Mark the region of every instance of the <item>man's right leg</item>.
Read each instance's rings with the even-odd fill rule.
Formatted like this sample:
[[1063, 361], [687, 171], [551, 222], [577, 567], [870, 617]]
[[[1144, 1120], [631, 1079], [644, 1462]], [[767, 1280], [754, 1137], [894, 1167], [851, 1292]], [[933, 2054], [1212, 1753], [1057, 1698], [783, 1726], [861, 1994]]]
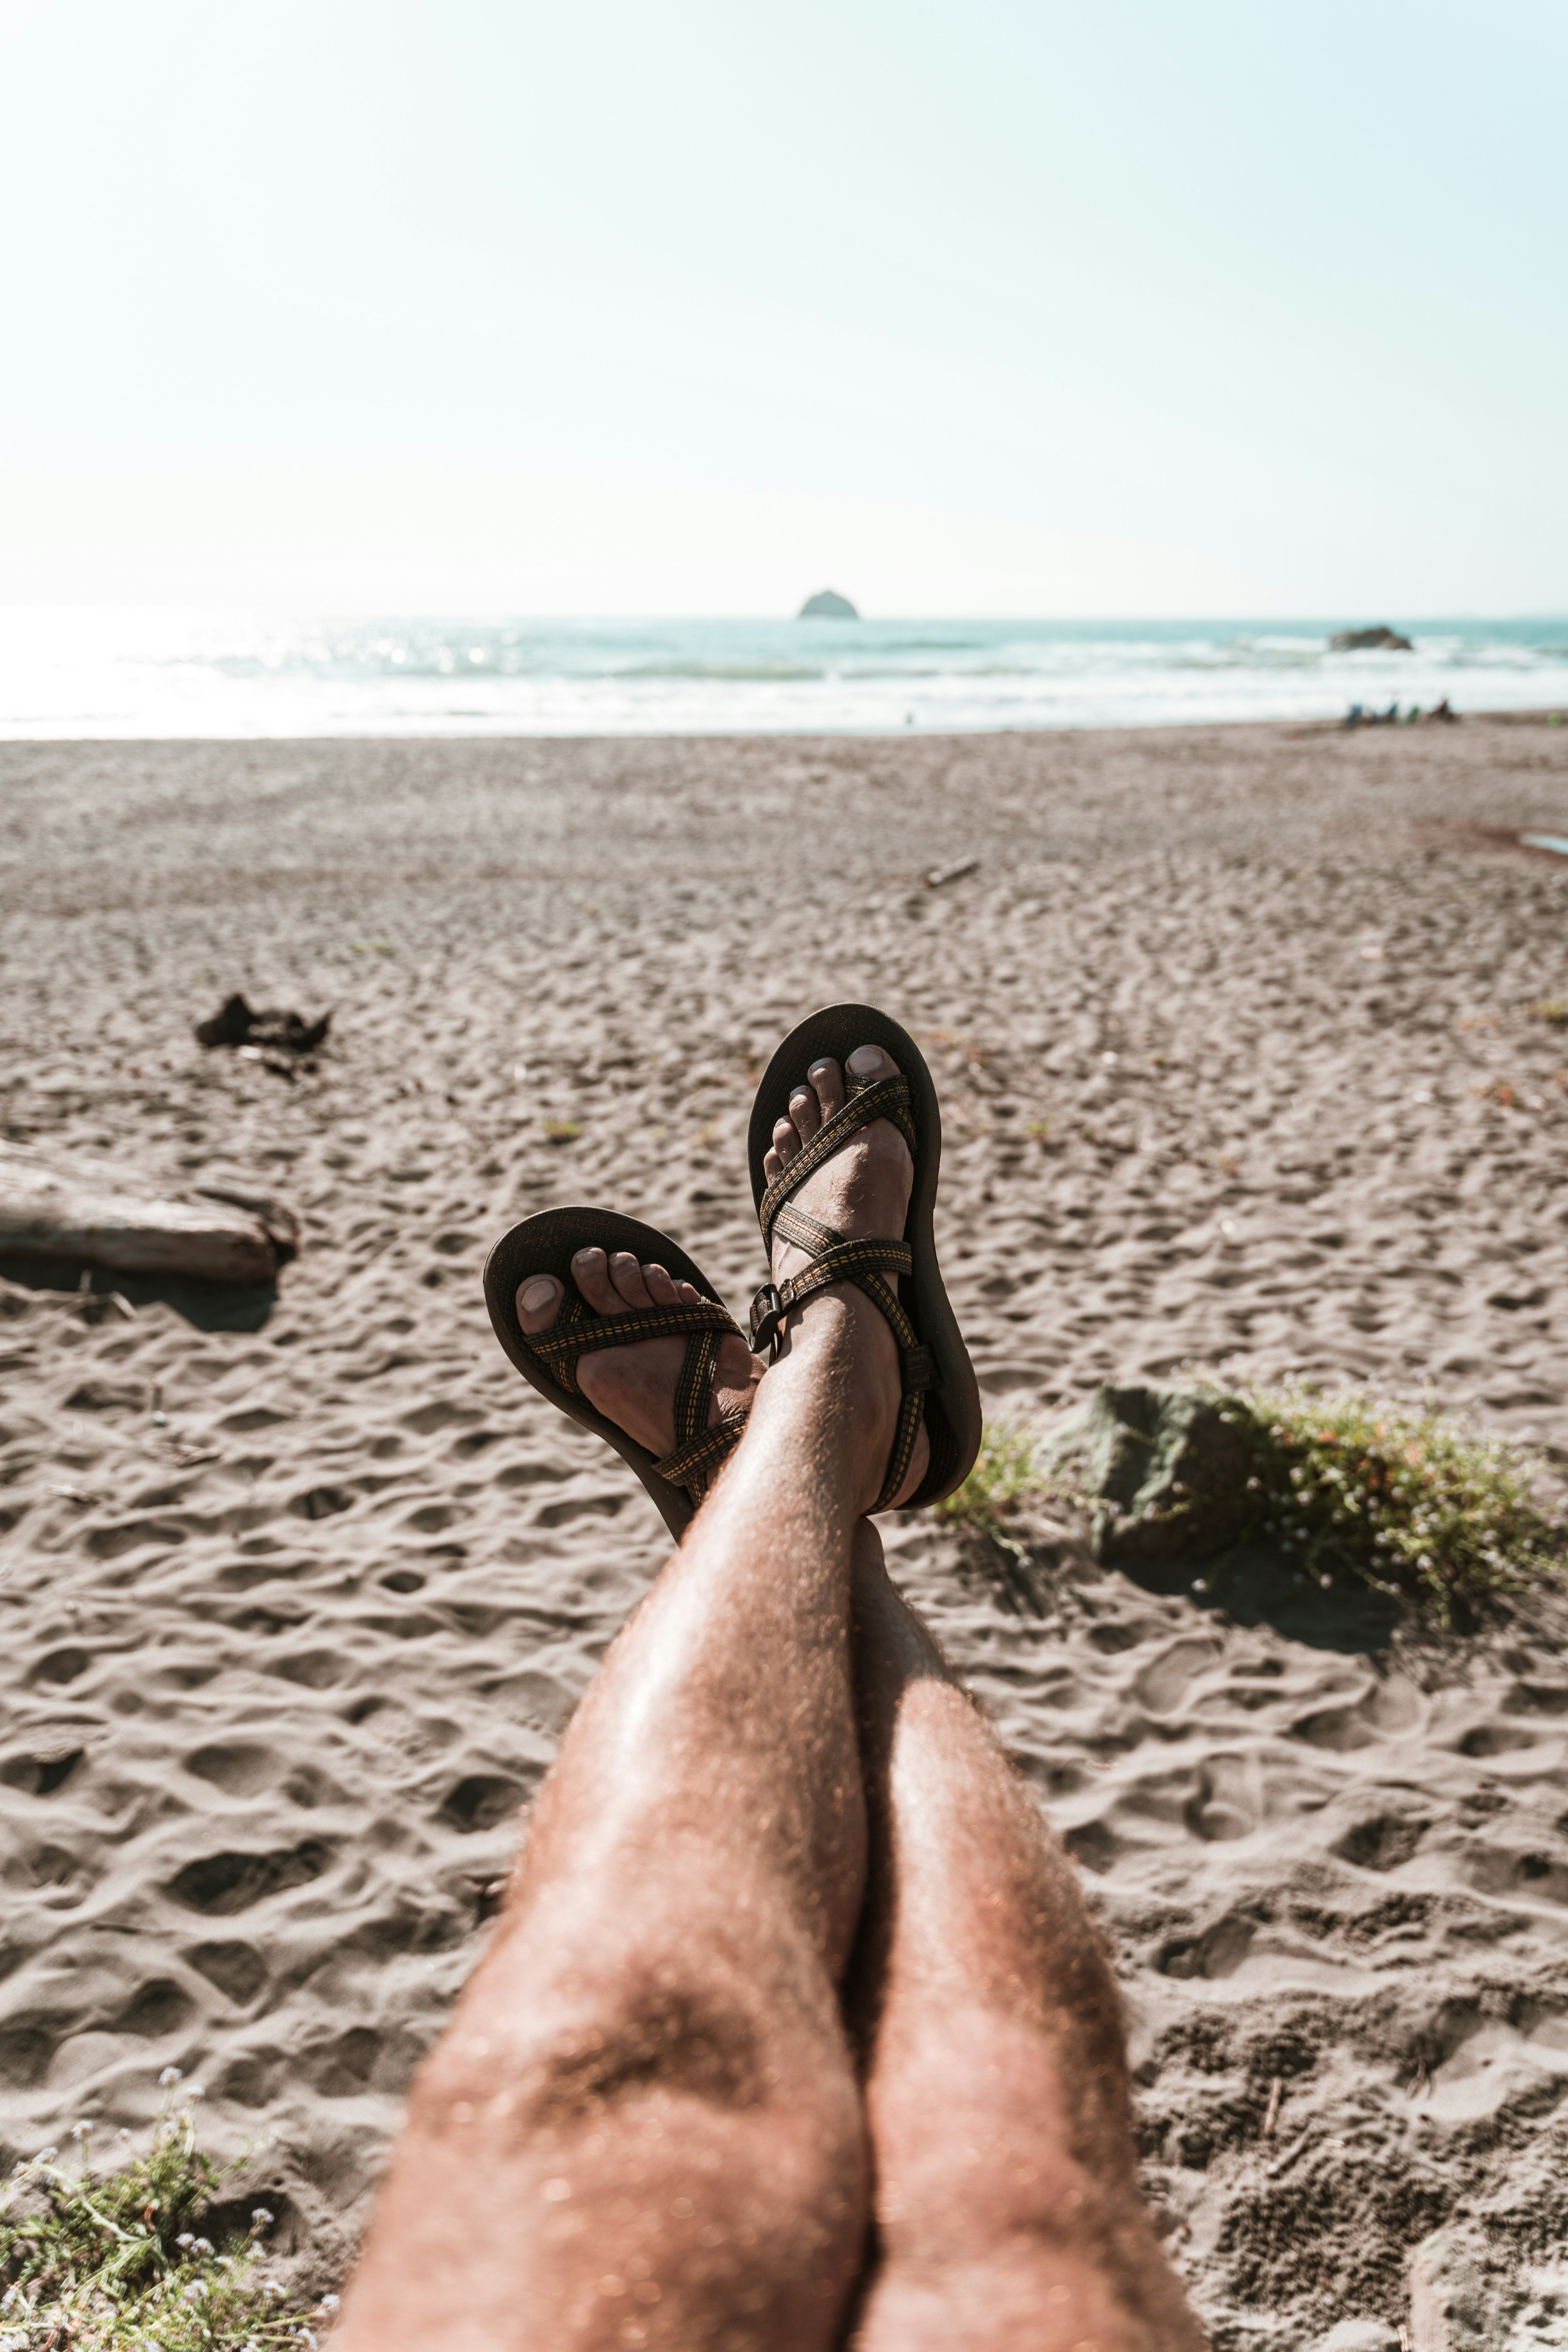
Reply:
[[865, 1524], [857, 1541], [854, 1591], [855, 1664], [871, 1838], [867, 1923], [856, 1972], [866, 2041], [879, 2247], [854, 2345], [858, 2352], [1199, 2352], [1205, 2339], [1157, 2241], [1136, 2182], [1130, 2098], [1117, 1991], [1068, 1859], [925, 1628], [888, 1580], [876, 1532]]

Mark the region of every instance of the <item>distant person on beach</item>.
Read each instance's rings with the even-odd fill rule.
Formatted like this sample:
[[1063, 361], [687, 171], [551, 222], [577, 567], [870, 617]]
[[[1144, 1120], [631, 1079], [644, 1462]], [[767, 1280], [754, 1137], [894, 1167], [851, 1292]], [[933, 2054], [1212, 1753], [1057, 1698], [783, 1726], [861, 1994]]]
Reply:
[[338, 2352], [1198, 2352], [1204, 2340], [1142, 2199], [1117, 1989], [1066, 1853], [924, 1625], [890, 1582], [868, 1513], [952, 1491], [974, 1460], [979, 1393], [936, 1267], [931, 1224], [940, 1140], [933, 1087], [912, 1039], [868, 1007], [835, 1007], [785, 1041], [758, 1095], [752, 1171], [772, 1267], [747, 1341], [674, 1244], [644, 1259], [617, 1240], [652, 1231], [605, 1211], [547, 1211], [498, 1244], [486, 1285], [502, 1344], [532, 1384], [616, 1444], [684, 1539], [607, 1655], [544, 1783], [494, 1941], [420, 2078], [334, 2344]]

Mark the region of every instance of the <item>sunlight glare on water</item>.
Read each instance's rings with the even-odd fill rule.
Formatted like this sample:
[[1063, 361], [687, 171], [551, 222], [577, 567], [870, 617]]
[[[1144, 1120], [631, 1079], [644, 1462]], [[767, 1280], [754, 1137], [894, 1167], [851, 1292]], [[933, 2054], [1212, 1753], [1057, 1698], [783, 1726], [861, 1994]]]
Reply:
[[1330, 653], [1328, 636], [1347, 623], [944, 621], [556, 621], [415, 619], [291, 620], [167, 611], [161, 608], [11, 609], [0, 635], [0, 735], [15, 739], [405, 735], [951, 731], [1343, 717], [1351, 704], [1429, 708], [1443, 697], [1468, 710], [1568, 707], [1568, 621], [1405, 623], [1414, 652]]

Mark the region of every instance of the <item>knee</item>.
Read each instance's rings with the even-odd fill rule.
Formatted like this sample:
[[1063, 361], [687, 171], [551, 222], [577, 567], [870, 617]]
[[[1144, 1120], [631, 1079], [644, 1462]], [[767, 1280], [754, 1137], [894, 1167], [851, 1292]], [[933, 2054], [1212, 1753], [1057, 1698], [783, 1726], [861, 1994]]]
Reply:
[[465, 2126], [485, 2115], [514, 2138], [566, 2127], [654, 2096], [679, 2098], [738, 2116], [786, 2107], [816, 2110], [824, 2131], [858, 2130], [858, 2103], [846, 2053], [822, 2047], [815, 2036], [773, 2009], [763, 1996], [718, 1972], [707, 1976], [680, 1962], [641, 1958], [603, 1969], [587, 1967], [556, 1975], [524, 2003], [479, 1987], [428, 2063], [416, 2089], [416, 2108], [426, 2127]]

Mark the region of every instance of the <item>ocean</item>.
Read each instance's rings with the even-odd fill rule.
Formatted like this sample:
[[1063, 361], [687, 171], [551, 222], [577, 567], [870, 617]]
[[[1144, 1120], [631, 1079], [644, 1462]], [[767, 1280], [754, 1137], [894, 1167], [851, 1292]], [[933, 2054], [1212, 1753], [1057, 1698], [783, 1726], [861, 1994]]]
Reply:
[[1458, 711], [1568, 707], [1568, 620], [1384, 620], [1412, 638], [1412, 653], [1331, 653], [1328, 637], [1365, 615], [1317, 622], [553, 620], [373, 618], [313, 620], [134, 608], [9, 608], [0, 615], [0, 738], [19, 739], [520, 734], [577, 735], [956, 731], [1342, 718], [1352, 704], [1428, 708], [1445, 696]]

